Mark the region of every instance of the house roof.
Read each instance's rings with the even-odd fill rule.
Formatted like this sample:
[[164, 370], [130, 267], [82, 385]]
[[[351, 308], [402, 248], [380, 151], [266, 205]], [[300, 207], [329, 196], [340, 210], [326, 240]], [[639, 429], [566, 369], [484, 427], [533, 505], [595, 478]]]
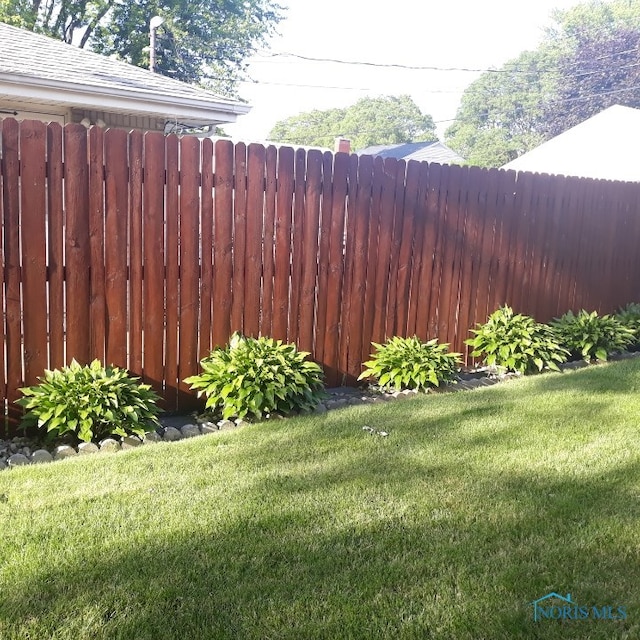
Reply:
[[594, 178], [623, 181], [640, 181], [640, 165], [637, 161], [637, 150], [640, 146], [640, 110], [619, 105], [614, 105], [564, 132], [505, 165], [504, 169], [590, 178]]
[[236, 121], [237, 116], [248, 112], [251, 106], [227, 99], [205, 90], [38, 34], [0, 23], [0, 100], [13, 100], [41, 105], [53, 105], [174, 119], [193, 126]]
[[402, 144], [370, 146], [357, 152], [358, 155], [373, 155], [385, 158], [389, 157], [400, 159], [433, 162], [444, 164], [459, 164], [464, 163], [464, 159], [447, 146], [438, 141], [432, 141], [430, 142], [402, 143]]

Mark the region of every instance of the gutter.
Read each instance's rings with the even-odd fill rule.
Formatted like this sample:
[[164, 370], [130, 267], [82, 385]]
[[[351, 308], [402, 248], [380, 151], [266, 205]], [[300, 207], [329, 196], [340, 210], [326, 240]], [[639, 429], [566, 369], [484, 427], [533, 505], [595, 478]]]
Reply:
[[131, 114], [152, 114], [169, 119], [228, 122], [236, 122], [237, 116], [248, 113], [252, 107], [238, 102], [210, 100], [163, 94], [160, 87], [157, 92], [150, 90], [134, 90], [88, 85], [40, 78], [12, 73], [0, 72], [0, 95], [21, 99], [25, 98], [57, 103], [68, 106], [96, 110], [114, 110]]

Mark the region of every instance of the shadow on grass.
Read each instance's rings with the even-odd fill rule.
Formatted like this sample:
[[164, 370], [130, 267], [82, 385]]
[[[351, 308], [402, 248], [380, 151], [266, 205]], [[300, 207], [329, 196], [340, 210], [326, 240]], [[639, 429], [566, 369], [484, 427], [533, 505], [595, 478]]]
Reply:
[[[620, 393], [629, 393], [635, 383], [602, 367], [560, 376], [541, 376], [522, 388], [496, 387], [484, 391], [429, 398], [336, 412], [329, 418], [292, 421], [290, 433], [279, 428], [261, 444], [252, 444], [250, 431], [226, 436], [234, 442], [224, 456], [250, 474], [243, 509], [231, 509], [226, 519], [224, 506], [212, 502], [210, 520], [199, 510], [168, 535], [149, 531], [123, 531], [118, 545], [107, 548], [94, 544], [78, 555], [64, 554], [36, 565], [27, 562], [0, 600], [0, 638], [112, 639], [341, 638], [492, 638], [640, 638], [638, 536], [640, 463], [636, 459], [615, 463], [605, 471], [577, 474], [465, 464], [464, 454], [492, 448], [526, 439], [516, 417], [522, 412], [539, 410], [528, 402], [535, 394], [564, 392], [568, 386], [598, 397], [585, 409], [591, 417], [608, 414]], [[626, 605], [630, 617], [624, 622], [582, 620], [533, 622], [530, 602], [551, 591], [571, 594], [584, 605]], [[60, 514], [60, 529], [71, 537], [90, 524], [73, 520], [73, 504]], [[163, 497], [132, 495], [127, 506], [134, 524], [136, 511], [150, 508], [148, 502]], [[183, 487], [166, 487], [164, 491], [184, 491], [183, 504], [199, 499], [189, 492], [205, 480], [213, 461], [202, 476]], [[388, 439], [363, 434], [361, 422], [391, 429]], [[637, 363], [615, 363], [614, 367], [637, 377]], [[557, 405], [569, 411], [576, 398]]]
[[[470, 638], [628, 638], [640, 636], [640, 625], [632, 615], [626, 622], [585, 621], [533, 623], [529, 602], [551, 591], [572, 593], [582, 604], [624, 604], [631, 612], [639, 610], [636, 520], [640, 512], [635, 496], [640, 465], [636, 461], [589, 479], [558, 479], [509, 474], [467, 478], [452, 495], [434, 493], [431, 501], [412, 501], [409, 494], [394, 504], [394, 495], [407, 493], [406, 484], [424, 480], [425, 469], [419, 465], [372, 474], [366, 455], [344, 467], [288, 474], [281, 482], [254, 482], [246, 514], [217, 529], [204, 521], [185, 522], [183, 530], [161, 540], [150, 531], [127, 537], [126, 548], [105, 549], [77, 557], [60, 557], [56, 563], [28, 569], [3, 597], [0, 607], [0, 631], [3, 638], [96, 638], [165, 639], [174, 638]], [[340, 505], [329, 495], [325, 502], [317, 491], [360, 477], [369, 480], [359, 499]], [[455, 469], [433, 469], [429, 482], [449, 482], [455, 475]], [[464, 500], [465, 508], [454, 509], [457, 498]]]

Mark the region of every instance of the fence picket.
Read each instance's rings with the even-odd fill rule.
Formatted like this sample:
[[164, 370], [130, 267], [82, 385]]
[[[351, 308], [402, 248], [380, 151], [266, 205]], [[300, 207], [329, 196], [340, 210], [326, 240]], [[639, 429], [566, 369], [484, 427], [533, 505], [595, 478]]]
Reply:
[[130, 320], [129, 337], [129, 369], [139, 375], [143, 375], [143, 202], [143, 150], [144, 140], [141, 132], [135, 131], [129, 136], [129, 169], [130, 173], [129, 216], [129, 313]]
[[161, 133], [149, 132], [144, 135], [144, 174], [142, 224], [144, 230], [143, 234], [142, 257], [144, 266], [143, 279], [143, 301], [144, 309], [143, 320], [144, 342], [144, 380], [158, 393], [162, 393], [164, 377], [165, 312], [164, 233], [165, 140]]
[[198, 404], [184, 381], [187, 377], [197, 374], [198, 369], [198, 337], [200, 258], [199, 248], [200, 190], [200, 147], [198, 139], [182, 137], [179, 144], [180, 148], [179, 241], [180, 279], [179, 324], [178, 397], [178, 406], [183, 410], [195, 408]]
[[24, 368], [25, 384], [30, 385], [36, 384], [38, 377], [43, 375], [48, 363], [46, 272], [46, 172], [45, 168], [46, 150], [46, 127], [44, 123], [33, 121], [27, 121], [21, 125], [20, 140], [21, 195], [22, 226], [29, 229], [28, 237], [23, 235], [22, 250], [23, 324], [24, 340]]
[[[53, 369], [62, 367], [64, 363], [65, 338], [64, 329], [64, 256], [63, 161], [62, 128], [58, 123], [51, 123], [47, 129], [47, 148], [48, 244], [49, 312], [49, 367]], [[98, 134], [92, 131], [91, 158], [92, 174], [99, 174], [99, 186], [94, 182], [96, 195], [92, 197], [90, 215], [92, 249], [91, 254], [92, 264], [96, 264], [92, 278], [105, 280], [99, 266], [103, 266], [102, 251], [94, 251], [94, 239], [95, 215], [103, 215], [103, 197], [102, 130]], [[99, 326], [98, 317], [104, 318], [104, 294], [100, 295], [92, 281], [92, 313], [91, 317], [92, 333], [92, 341], [91, 354], [104, 359], [104, 319]], [[102, 248], [103, 234], [97, 233], [97, 241]], [[100, 325], [102, 329], [101, 340], [97, 335]], [[102, 345], [102, 351], [97, 350], [97, 343]], [[102, 313], [97, 312], [102, 303]], [[100, 144], [100, 151], [95, 151]], [[101, 143], [96, 142], [98, 136]]]
[[[65, 235], [66, 329], [66, 359], [68, 363], [74, 358], [81, 363], [87, 363], [90, 359], [90, 269], [86, 269], [90, 261], [91, 254], [89, 238], [89, 182], [87, 156], [87, 131], [83, 125], [70, 124], [64, 127], [64, 196], [66, 216], [65, 225]], [[126, 156], [119, 161], [124, 165], [124, 173], [113, 161], [107, 169], [107, 177], [120, 169], [120, 180], [126, 181]], [[116, 289], [107, 287], [106, 293], [107, 311], [111, 316], [110, 298], [121, 295]], [[118, 236], [107, 234], [111, 241], [108, 248], [112, 253], [117, 252]], [[126, 356], [126, 348], [120, 348], [118, 355]], [[126, 317], [118, 318], [122, 327], [126, 321]], [[126, 302], [118, 311], [125, 311]], [[112, 181], [112, 189], [116, 188], [115, 181]], [[111, 355], [107, 348], [107, 359]]]

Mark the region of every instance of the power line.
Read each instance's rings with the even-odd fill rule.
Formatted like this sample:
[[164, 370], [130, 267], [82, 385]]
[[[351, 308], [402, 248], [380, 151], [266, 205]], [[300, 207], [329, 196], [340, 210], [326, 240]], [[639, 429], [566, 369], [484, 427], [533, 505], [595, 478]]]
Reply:
[[[493, 73], [521, 73], [531, 75], [558, 71], [556, 67], [540, 68], [534, 69], [522, 68], [522, 64], [507, 62], [500, 68], [447, 67], [431, 65], [412, 65], [397, 63], [380, 63], [368, 61], [348, 60], [337, 58], [329, 58], [309, 56], [290, 52], [264, 52], [257, 55], [266, 58], [275, 58], [286, 57], [309, 62], [327, 63], [356, 66], [423, 71], [454, 72]], [[595, 61], [599, 61], [614, 58], [638, 51], [634, 48], [623, 51], [604, 55], [591, 59]], [[574, 63], [577, 67], [580, 63]]]

